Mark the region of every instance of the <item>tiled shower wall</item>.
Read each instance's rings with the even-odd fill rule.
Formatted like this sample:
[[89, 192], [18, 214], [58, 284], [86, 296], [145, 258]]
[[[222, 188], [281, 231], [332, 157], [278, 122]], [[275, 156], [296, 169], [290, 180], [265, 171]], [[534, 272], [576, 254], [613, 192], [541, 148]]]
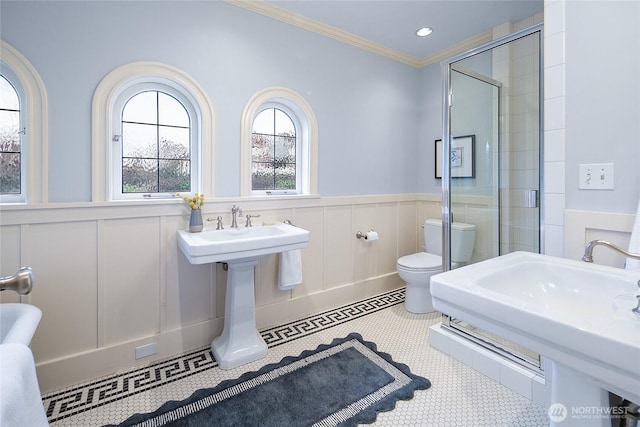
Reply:
[[[207, 345], [223, 329], [226, 274], [221, 265], [191, 265], [177, 248], [176, 231], [188, 227], [188, 211], [180, 201], [164, 202], [151, 200], [144, 203], [78, 203], [4, 207], [0, 213], [0, 275], [13, 274], [21, 264], [32, 266], [35, 276], [34, 290], [21, 301], [36, 305], [43, 311], [43, 317], [32, 343], [42, 393]], [[258, 328], [269, 327], [368, 297], [404, 285], [395, 272], [397, 257], [415, 252], [424, 246], [421, 224], [426, 218], [441, 218], [440, 195], [407, 194], [347, 197], [215, 200], [207, 203], [203, 209], [204, 219], [222, 216], [228, 227], [231, 204], [240, 204], [245, 213], [260, 214], [263, 221], [281, 221], [287, 219], [311, 232], [309, 246], [302, 251], [303, 283], [291, 291], [279, 291], [276, 284], [278, 260], [276, 255], [262, 258], [256, 268], [256, 303]], [[135, 347], [158, 342], [158, 354], [135, 361]], [[377, 230], [381, 238], [373, 243], [356, 238], [356, 231]], [[1, 302], [17, 302], [20, 298], [15, 294], [2, 293]]]
[[[538, 236], [540, 207], [527, 207], [525, 201], [529, 191], [539, 189], [540, 145], [540, 86], [539, 82], [541, 37], [529, 36], [494, 49], [493, 62], [494, 78], [503, 83], [501, 97], [502, 114], [501, 139], [501, 162], [500, 166], [501, 184], [500, 194], [502, 199], [501, 218], [501, 254], [519, 250], [539, 252], [540, 246]], [[540, 14], [514, 25], [506, 24], [494, 30], [494, 37], [500, 37], [543, 21]]]

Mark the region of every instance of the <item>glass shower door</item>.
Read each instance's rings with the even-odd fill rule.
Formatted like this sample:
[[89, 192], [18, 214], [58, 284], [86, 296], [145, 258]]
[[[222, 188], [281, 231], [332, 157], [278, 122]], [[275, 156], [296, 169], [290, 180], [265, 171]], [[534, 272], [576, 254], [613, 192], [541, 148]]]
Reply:
[[[450, 205], [447, 210], [452, 221], [473, 224], [476, 228], [476, 236], [471, 264], [515, 251], [540, 252], [540, 161], [541, 157], [540, 58], [540, 30], [471, 54], [450, 63], [448, 73], [450, 158], [449, 189]], [[445, 321], [451, 328], [488, 347], [516, 360], [526, 362], [526, 366], [540, 367], [539, 355], [515, 344], [501, 339], [462, 321], [447, 316]], [[449, 268], [455, 268], [454, 260], [449, 259]]]

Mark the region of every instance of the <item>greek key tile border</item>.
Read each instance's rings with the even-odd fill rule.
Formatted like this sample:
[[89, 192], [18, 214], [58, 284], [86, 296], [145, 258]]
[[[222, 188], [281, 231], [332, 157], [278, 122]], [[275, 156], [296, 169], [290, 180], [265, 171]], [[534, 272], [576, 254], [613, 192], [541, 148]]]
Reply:
[[[148, 366], [113, 375], [42, 396], [43, 401], [49, 424], [133, 395], [159, 387], [218, 366], [208, 346], [169, 359], [155, 362]], [[404, 302], [405, 287], [370, 298], [275, 327], [262, 330], [260, 334], [270, 348], [281, 345]]]

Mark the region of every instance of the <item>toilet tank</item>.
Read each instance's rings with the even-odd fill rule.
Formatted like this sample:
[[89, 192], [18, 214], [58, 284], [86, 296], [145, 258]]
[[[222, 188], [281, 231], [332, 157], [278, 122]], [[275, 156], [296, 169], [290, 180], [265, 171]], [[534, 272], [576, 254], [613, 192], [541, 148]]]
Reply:
[[[453, 222], [451, 226], [451, 262], [470, 262], [475, 241], [475, 225], [457, 222]], [[424, 224], [424, 235], [426, 252], [437, 255], [442, 255], [442, 221], [435, 219], [427, 219]]]

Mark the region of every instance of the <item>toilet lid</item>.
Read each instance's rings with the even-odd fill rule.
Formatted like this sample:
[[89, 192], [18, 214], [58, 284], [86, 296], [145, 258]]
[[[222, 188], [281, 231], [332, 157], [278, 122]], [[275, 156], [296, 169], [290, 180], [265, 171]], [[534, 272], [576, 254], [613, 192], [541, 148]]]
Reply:
[[401, 257], [397, 262], [397, 264], [407, 269], [423, 270], [427, 270], [440, 269], [442, 266], [442, 259], [439, 255], [430, 254], [425, 252], [421, 252]]

